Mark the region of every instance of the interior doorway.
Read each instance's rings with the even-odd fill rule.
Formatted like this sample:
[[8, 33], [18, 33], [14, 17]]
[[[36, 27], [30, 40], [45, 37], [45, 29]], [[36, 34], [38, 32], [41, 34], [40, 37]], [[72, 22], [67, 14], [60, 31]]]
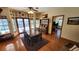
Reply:
[[60, 15], [56, 16], [53, 16], [53, 20], [52, 27], [52, 32], [55, 33], [56, 38], [59, 39], [61, 38], [62, 28], [63, 27], [64, 15]]

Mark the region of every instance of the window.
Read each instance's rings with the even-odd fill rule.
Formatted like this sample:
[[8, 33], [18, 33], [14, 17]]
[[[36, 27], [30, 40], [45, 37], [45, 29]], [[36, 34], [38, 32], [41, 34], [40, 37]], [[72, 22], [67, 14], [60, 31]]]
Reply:
[[20, 33], [24, 31], [23, 19], [21, 18], [19, 18], [17, 19], [19, 31]]
[[32, 29], [36, 28], [35, 27], [35, 20], [30, 20], [30, 24]]
[[40, 20], [36, 20], [36, 28], [39, 28], [40, 24]]
[[8, 25], [8, 23], [7, 19], [0, 19], [0, 34], [10, 33]]
[[31, 34], [35, 33], [35, 27], [36, 23], [35, 25], [35, 20], [30, 20], [31, 30]]

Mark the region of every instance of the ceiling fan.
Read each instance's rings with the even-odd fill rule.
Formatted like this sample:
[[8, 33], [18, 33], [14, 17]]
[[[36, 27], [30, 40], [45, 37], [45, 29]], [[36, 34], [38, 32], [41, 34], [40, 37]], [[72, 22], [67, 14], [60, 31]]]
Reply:
[[37, 7], [32, 8], [34, 7], [29, 7], [28, 6], [29, 10], [37, 12], [39, 11], [36, 9], [40, 9]]
[[45, 12], [40, 12], [39, 9], [39, 7], [28, 7], [29, 11], [27, 12], [30, 14], [36, 13], [43, 14]]

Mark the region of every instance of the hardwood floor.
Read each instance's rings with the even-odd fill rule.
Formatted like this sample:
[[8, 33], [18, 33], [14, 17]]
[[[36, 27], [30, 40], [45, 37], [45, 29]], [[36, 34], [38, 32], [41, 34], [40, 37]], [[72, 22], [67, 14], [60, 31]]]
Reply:
[[0, 50], [3, 51], [26, 51], [26, 48], [25, 48], [23, 43], [19, 36], [18, 35], [15, 39], [4, 42], [0, 42]]
[[[43, 34], [42, 37], [50, 42], [44, 46], [43, 47], [38, 50], [40, 51], [60, 51], [66, 43], [71, 42], [69, 40], [61, 39], [56, 39], [54, 34], [50, 35]], [[18, 35], [15, 39], [4, 42], [0, 42], [0, 51], [27, 51], [27, 50], [24, 45], [20, 37]]]
[[49, 42], [48, 44], [38, 50], [41, 51], [58, 51], [62, 50], [62, 49], [66, 43], [67, 45], [68, 41], [69, 43], [70, 41], [62, 39], [56, 39], [55, 35], [43, 35], [43, 38], [47, 39]]

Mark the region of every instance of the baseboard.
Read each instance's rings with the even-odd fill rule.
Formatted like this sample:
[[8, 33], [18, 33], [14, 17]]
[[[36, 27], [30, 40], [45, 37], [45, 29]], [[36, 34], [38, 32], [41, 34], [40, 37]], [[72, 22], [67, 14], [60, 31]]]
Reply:
[[61, 39], [67, 40], [71, 42], [79, 44], [79, 42], [77, 42], [67, 38], [61, 37]]

